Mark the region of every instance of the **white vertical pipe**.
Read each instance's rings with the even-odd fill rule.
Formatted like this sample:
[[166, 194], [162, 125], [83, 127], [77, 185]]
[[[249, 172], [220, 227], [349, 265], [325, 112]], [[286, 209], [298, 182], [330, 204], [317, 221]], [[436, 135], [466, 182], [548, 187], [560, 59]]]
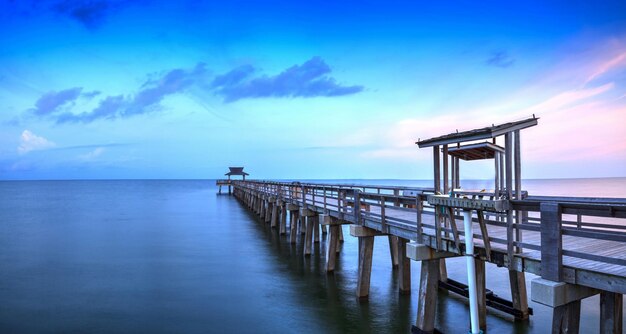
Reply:
[[472, 210], [463, 210], [466, 253], [467, 272], [468, 278], [469, 298], [471, 329], [471, 334], [480, 334], [478, 315], [477, 293], [476, 282], [474, 251], [473, 231], [472, 220]]

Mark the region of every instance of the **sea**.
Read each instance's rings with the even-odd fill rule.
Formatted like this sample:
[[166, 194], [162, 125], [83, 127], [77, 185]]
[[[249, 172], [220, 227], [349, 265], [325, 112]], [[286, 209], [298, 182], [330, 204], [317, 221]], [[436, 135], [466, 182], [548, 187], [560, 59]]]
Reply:
[[[369, 300], [363, 301], [355, 297], [358, 261], [357, 239], [349, 236], [348, 228], [344, 227], [345, 237], [334, 274], [325, 272], [326, 235], [314, 247], [313, 256], [304, 257], [301, 240], [295, 245], [263, 223], [233, 196], [218, 195], [214, 180], [86, 180], [82, 181], [0, 181], [0, 333], [408, 333], [416, 318], [420, 263], [412, 262], [412, 294], [398, 294], [397, 272], [392, 269], [387, 238], [376, 238]], [[533, 195], [616, 197], [626, 198], [626, 178], [524, 180], [524, 189]], [[489, 333], [549, 333], [551, 324], [551, 309], [530, 301], [535, 314], [527, 321], [514, 321], [510, 315], [489, 309], [487, 321]], [[436, 327], [444, 333], [467, 333], [469, 328], [468, 302], [452, 293], [439, 290]], [[599, 297], [582, 300], [581, 333], [596, 333], [599, 329]], [[487, 264], [487, 287], [501, 297], [510, 298], [507, 270]], [[308, 180], [329, 183], [432, 187], [432, 180]], [[447, 259], [449, 277], [466, 283], [464, 258]], [[471, 181], [471, 188], [489, 187], [489, 181]], [[533, 275], [526, 274], [528, 292]]]

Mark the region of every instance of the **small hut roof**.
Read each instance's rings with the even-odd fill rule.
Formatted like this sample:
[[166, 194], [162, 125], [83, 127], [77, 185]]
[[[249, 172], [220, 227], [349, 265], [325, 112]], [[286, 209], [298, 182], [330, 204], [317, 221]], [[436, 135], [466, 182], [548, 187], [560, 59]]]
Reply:
[[515, 130], [519, 130], [534, 126], [538, 124], [538, 118], [532, 117], [532, 118], [496, 125], [489, 127], [481, 128], [472, 130], [453, 133], [416, 142], [420, 148], [426, 147], [430, 147], [438, 145], [443, 145], [478, 140], [493, 138]]
[[244, 167], [229, 167], [229, 172], [225, 174], [226, 176], [239, 175], [249, 175], [248, 173], [244, 172], [243, 171]]

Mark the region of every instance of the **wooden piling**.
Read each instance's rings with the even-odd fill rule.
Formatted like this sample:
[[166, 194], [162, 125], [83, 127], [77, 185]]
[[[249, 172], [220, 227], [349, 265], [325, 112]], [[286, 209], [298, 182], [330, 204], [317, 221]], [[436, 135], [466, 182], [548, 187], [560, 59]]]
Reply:
[[271, 220], [273, 211], [274, 203], [269, 199], [267, 199], [266, 202], [267, 207], [266, 208], [264, 217], [264, 221], [268, 224]]
[[486, 295], [486, 280], [485, 261], [480, 259], [475, 259], [475, 267], [476, 279], [478, 312], [479, 322], [479, 326], [481, 330], [486, 331], [486, 327], [487, 323], [486, 318], [487, 314]]
[[410, 294], [411, 288], [411, 261], [406, 255], [406, 246], [409, 240], [402, 238], [397, 237], [397, 242], [398, 268], [399, 268], [398, 275], [399, 283], [398, 281], [399, 290], [400, 294]]
[[299, 216], [298, 210], [294, 210], [290, 211], [290, 241], [291, 245], [296, 243], [297, 234], [298, 214]]
[[571, 333], [575, 334], [579, 333], [580, 312], [581, 306], [581, 300], [576, 300], [554, 308], [553, 307], [552, 334], [560, 334]]
[[601, 291], [600, 296], [600, 334], [611, 334], [622, 333], [623, 319], [623, 295], [619, 293], [605, 291]]
[[529, 315], [528, 302], [528, 298], [526, 286], [525, 273], [513, 270], [509, 270], [509, 277], [511, 292], [513, 308], [519, 311], [519, 316], [515, 317], [519, 320], [524, 320], [528, 319]]
[[281, 201], [280, 212], [279, 232], [281, 235], [285, 235], [286, 233], [287, 212], [286, 204], [283, 201], [282, 203]]
[[326, 268], [327, 272], [333, 272], [335, 269], [337, 254], [338, 245], [339, 245], [338, 241], [340, 225], [330, 225], [329, 230], [330, 234], [329, 235], [329, 240], [327, 250], [327, 254], [326, 261], [327, 259]]
[[[314, 218], [314, 216], [308, 216], [310, 217], [306, 217], [306, 223], [305, 240], [304, 255], [306, 256], [310, 256], [312, 252], [312, 243], [314, 222], [312, 218]], [[301, 222], [305, 222], [305, 216], [302, 216]]]
[[271, 223], [271, 227], [273, 228], [277, 227], [278, 220], [279, 216], [278, 210], [278, 206], [276, 202], [272, 203], [271, 204], [272, 209], [271, 214], [271, 219], [270, 217]]
[[419, 291], [416, 326], [422, 333], [433, 333], [435, 329], [435, 319], [437, 299], [437, 294], [440, 271], [440, 259], [436, 259], [432, 260], [425, 260], [421, 261], [421, 269]]
[[311, 217], [310, 217], [313, 221], [313, 234], [315, 244], [320, 242], [320, 231], [319, 216], [315, 215], [317, 216]]
[[392, 267], [394, 269], [398, 267], [399, 261], [398, 256], [399, 258], [398, 249], [398, 238], [397, 236], [389, 235], [388, 238], [390, 254]]
[[359, 255], [358, 276], [357, 289], [356, 293], [358, 298], [363, 299], [368, 298], [369, 294], [371, 273], [372, 261], [373, 250], [374, 244], [374, 236], [368, 237], [359, 237], [358, 241], [359, 245]]

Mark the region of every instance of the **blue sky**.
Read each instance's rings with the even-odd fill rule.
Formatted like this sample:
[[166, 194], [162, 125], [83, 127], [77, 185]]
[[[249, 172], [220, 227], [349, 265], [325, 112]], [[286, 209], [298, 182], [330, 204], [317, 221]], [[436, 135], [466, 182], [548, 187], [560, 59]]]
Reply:
[[[541, 118], [539, 126], [522, 132], [522, 148], [525, 178], [626, 176], [626, 11], [625, 2], [473, 2], [427, 3], [383, 1], [336, 2], [230, 1], [223, 3], [195, 1], [0, 1], [0, 179], [167, 178], [219, 178], [231, 165], [243, 165], [255, 178], [384, 178], [423, 179], [432, 177], [430, 151], [418, 149], [414, 141], [455, 131], [523, 118], [535, 114]], [[462, 177], [481, 178], [491, 176], [490, 164], [466, 164]]]

